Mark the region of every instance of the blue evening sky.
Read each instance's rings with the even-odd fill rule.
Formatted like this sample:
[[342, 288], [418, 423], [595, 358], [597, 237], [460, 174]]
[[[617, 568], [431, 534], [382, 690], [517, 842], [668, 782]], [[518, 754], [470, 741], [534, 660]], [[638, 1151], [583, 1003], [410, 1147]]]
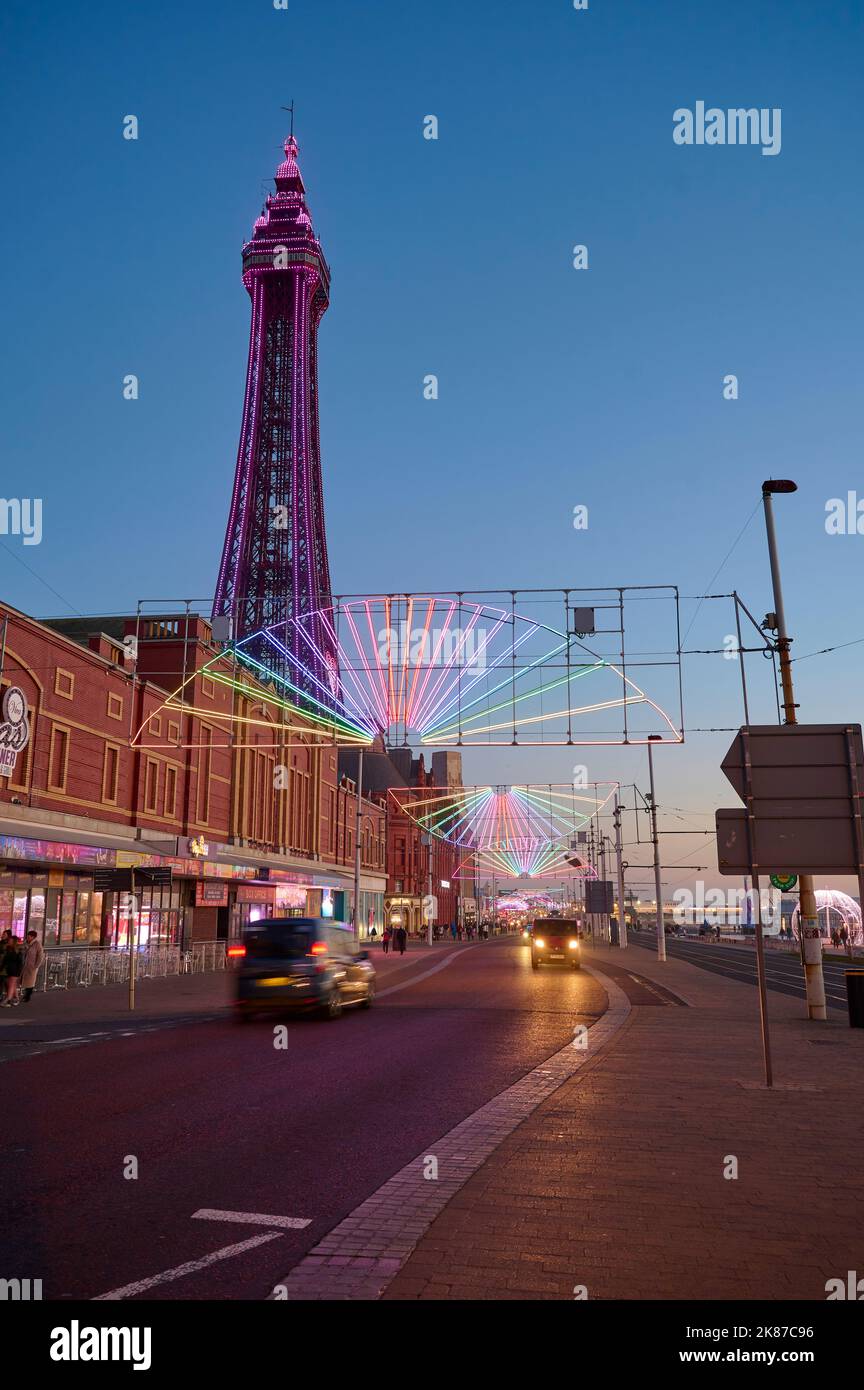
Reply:
[[[333, 273], [331, 307], [321, 326], [321, 428], [332, 579], [337, 592], [677, 582], [685, 596], [703, 593], [759, 500], [759, 482], [771, 474], [796, 478], [801, 491], [778, 504], [788, 616], [799, 653], [864, 637], [861, 591], [864, 536], [825, 534], [825, 501], [864, 489], [861, 448], [862, 5], [854, 0], [592, 0], [586, 13], [566, 1], [290, 0], [285, 12], [266, 0], [104, 0], [48, 5], [6, 0], [2, 21], [3, 242], [2, 493], [43, 499], [42, 544], [0, 536], [0, 594], [35, 615], [128, 611], [140, 597], [202, 597], [212, 592], [233, 475], [248, 341], [249, 301], [240, 281], [240, 253], [280, 155], [291, 97], [310, 207]], [[714, 806], [736, 800], [716, 769], [730, 736], [694, 733], [686, 746], [659, 754], [659, 800], [695, 813], [686, 824], [711, 827]], [[769, 158], [756, 147], [678, 147], [672, 139], [674, 109], [706, 106], [782, 108], [782, 152]], [[864, 644], [796, 665], [803, 718], [861, 720]], [[693, 728], [737, 726], [741, 719], [736, 662], [695, 655], [685, 665], [685, 723]], [[762, 519], [757, 513], [712, 588], [738, 589], [759, 619], [771, 605]], [[568, 779], [574, 754], [562, 752], [474, 755], [467, 772], [478, 780]], [[716, 648], [733, 629], [728, 604], [703, 604], [686, 646]], [[644, 753], [617, 749], [587, 758], [592, 776], [644, 781]], [[679, 836], [664, 845], [665, 859], [711, 864], [712, 844]], [[769, 666], [755, 657], [756, 714], [771, 717]], [[139, 375], [140, 400], [123, 401], [124, 374]], [[140, 119], [138, 142], [121, 138], [125, 114]], [[572, 269], [574, 244], [588, 245], [589, 270]], [[573, 505], [589, 506], [588, 530], [572, 529]], [[738, 374], [740, 399], [723, 400], [725, 374]], [[423, 400], [425, 374], [439, 376], [439, 400]], [[440, 121], [437, 143], [421, 135], [426, 114]]]

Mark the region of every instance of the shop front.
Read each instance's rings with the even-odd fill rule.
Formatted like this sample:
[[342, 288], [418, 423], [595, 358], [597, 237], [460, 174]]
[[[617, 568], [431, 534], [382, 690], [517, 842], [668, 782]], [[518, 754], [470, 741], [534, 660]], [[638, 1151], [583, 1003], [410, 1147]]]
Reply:
[[92, 869], [110, 863], [114, 851], [97, 847], [0, 835], [0, 931], [10, 930], [21, 939], [28, 930], [35, 930], [46, 946], [67, 945], [99, 945], [105, 894], [95, 891]]
[[[165, 842], [165, 854], [160, 844], [138, 849], [43, 840], [0, 834], [0, 931], [11, 929], [20, 939], [32, 928], [46, 947], [128, 949], [133, 935], [139, 949], [155, 946], [188, 946], [196, 942], [235, 939], [250, 922], [273, 916], [319, 916], [350, 922], [354, 886], [347, 875], [254, 863], [237, 863], [230, 846], [210, 846], [194, 842], [204, 853], [180, 857], [169, 852], [176, 846], [183, 853], [186, 842]], [[361, 880], [359, 923], [362, 938], [382, 931], [385, 916], [382, 880], [364, 876]], [[95, 870], [134, 870], [134, 893], [114, 891], [95, 889]]]
[[104, 894], [94, 892], [92, 877], [57, 870], [29, 871], [17, 867], [0, 870], [0, 931], [10, 930], [22, 940], [27, 931], [35, 930], [45, 945], [99, 945]]

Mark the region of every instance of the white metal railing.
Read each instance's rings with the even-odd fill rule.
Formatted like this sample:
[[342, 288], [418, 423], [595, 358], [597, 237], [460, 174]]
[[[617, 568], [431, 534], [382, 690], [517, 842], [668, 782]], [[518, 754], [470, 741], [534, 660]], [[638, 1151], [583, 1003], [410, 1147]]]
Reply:
[[[129, 979], [129, 951], [109, 948], [48, 948], [42, 964], [36, 988], [48, 990], [122, 983]], [[225, 970], [227, 943], [223, 940], [192, 943], [185, 951], [178, 946], [151, 946], [136, 951], [136, 979], [158, 978], [185, 973]]]

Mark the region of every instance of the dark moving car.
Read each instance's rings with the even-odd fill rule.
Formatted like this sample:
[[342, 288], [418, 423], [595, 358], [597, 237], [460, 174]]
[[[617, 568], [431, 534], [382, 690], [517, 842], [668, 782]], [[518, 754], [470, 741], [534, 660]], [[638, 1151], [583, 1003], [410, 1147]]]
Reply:
[[235, 963], [235, 1018], [243, 1022], [262, 1009], [317, 1011], [329, 1018], [337, 1018], [346, 1006], [370, 1007], [374, 998], [376, 973], [366, 951], [358, 947], [350, 925], [324, 918], [293, 918], [260, 920], [247, 927], [240, 942], [228, 947], [228, 955]]
[[538, 969], [540, 964], [550, 962], [564, 964], [576, 969], [581, 968], [581, 945], [578, 922], [572, 919], [558, 918], [536, 919], [531, 928], [531, 964], [533, 969]]

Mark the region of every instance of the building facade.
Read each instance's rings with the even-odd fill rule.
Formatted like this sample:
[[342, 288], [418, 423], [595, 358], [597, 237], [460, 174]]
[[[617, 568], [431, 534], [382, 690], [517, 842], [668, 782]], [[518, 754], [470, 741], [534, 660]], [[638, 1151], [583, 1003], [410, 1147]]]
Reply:
[[[36, 929], [47, 946], [126, 946], [132, 909], [137, 941], [186, 945], [192, 941], [228, 939], [257, 916], [311, 913], [349, 920], [353, 907], [356, 789], [339, 771], [337, 749], [275, 724], [266, 691], [247, 673], [237, 683], [229, 655], [221, 656], [207, 621], [195, 614], [38, 621], [0, 603], [0, 696], [4, 712], [0, 750], [26, 735], [26, 743], [0, 760], [0, 929]], [[360, 934], [383, 925], [386, 884], [386, 802], [371, 795], [361, 802]], [[140, 870], [134, 896], [97, 890], [95, 873], [116, 868]], [[170, 883], [150, 883], [148, 870], [171, 870]]]

